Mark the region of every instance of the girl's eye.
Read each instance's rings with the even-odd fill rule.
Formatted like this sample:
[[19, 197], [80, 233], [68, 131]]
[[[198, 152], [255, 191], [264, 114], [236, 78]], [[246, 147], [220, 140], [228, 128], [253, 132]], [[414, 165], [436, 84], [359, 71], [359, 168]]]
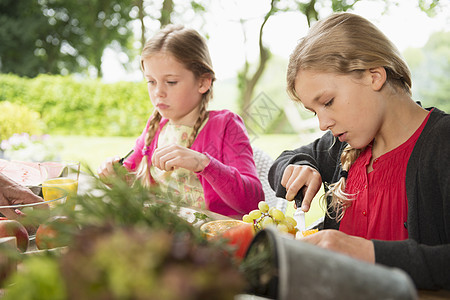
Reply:
[[168, 81], [167, 84], [172, 85], [178, 84], [177, 83], [177, 81]]
[[334, 101], [334, 98], [331, 99], [323, 105], [326, 107], [328, 107], [332, 105]]
[[151, 80], [147, 81], [148, 83], [149, 84], [154, 85], [155, 83], [155, 81]]

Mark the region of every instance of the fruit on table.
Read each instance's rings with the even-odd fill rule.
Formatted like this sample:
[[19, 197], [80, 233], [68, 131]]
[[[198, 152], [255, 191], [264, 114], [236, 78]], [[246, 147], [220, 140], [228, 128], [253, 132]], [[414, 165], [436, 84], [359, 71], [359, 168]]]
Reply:
[[0, 220], [0, 237], [16, 237], [17, 248], [22, 252], [26, 252], [27, 249], [29, 244], [29, 236], [27, 231], [25, 227], [19, 222], [15, 220], [7, 220], [9, 219], [3, 220], [4, 219]]
[[35, 241], [36, 245], [39, 250], [49, 249], [66, 246], [70, 243], [70, 233], [74, 228], [74, 224], [68, 217], [64, 216], [55, 216], [48, 221], [40, 225], [39, 226], [36, 232], [36, 236]]
[[310, 235], [314, 234], [318, 232], [318, 229], [309, 229], [311, 230], [307, 230], [301, 231], [301, 237], [309, 236]]
[[31, 165], [23, 162], [13, 161], [9, 161], [0, 159], [0, 168], [2, 171], [2, 173], [14, 181], [24, 186], [35, 186], [39, 185], [42, 181], [41, 173], [37, 165]]
[[209, 240], [216, 239], [224, 239], [227, 241], [227, 245], [231, 246], [235, 257], [240, 260], [244, 257], [249, 246], [254, 236], [255, 232], [252, 225], [239, 220], [218, 220], [205, 223], [200, 228]]
[[250, 244], [254, 237], [255, 233], [254, 229], [252, 225], [248, 223], [245, 223], [240, 225], [232, 227], [223, 233], [222, 236], [223, 238], [228, 240], [228, 244], [235, 248], [234, 254], [236, 258], [240, 260], [244, 258]]
[[278, 231], [295, 235], [297, 230], [295, 227], [297, 223], [291, 216], [287, 216], [280, 210], [274, 207], [270, 208], [266, 201], [260, 201], [258, 204], [258, 209], [256, 209], [243, 216], [242, 220], [245, 222], [253, 225], [255, 231], [261, 230], [269, 226], [276, 226]]
[[200, 229], [205, 235], [207, 239], [211, 239], [219, 236], [229, 229], [236, 226], [244, 224], [244, 222], [239, 220], [214, 220], [216, 221], [211, 221], [204, 224], [200, 227]]

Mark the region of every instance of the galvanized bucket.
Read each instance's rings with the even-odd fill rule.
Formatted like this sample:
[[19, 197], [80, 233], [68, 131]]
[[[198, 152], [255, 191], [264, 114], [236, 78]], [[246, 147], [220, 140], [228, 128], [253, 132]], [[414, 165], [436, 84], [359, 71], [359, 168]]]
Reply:
[[276, 229], [269, 228], [257, 233], [250, 246], [243, 262], [250, 284], [250, 289], [248, 293], [272, 299], [288, 300], [297, 299], [356, 299], [367, 300], [390, 299], [403, 300], [417, 299], [417, 291], [410, 277], [402, 270], [377, 264], [371, 264], [297, 240], [280, 234]]

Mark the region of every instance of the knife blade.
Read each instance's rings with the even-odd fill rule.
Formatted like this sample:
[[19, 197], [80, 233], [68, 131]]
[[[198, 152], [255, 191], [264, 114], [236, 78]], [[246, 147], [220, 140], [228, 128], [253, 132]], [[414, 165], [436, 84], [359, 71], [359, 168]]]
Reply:
[[302, 211], [301, 206], [303, 199], [304, 193], [303, 193], [307, 186], [303, 186], [298, 193], [295, 198], [295, 203], [297, 207], [293, 215], [294, 220], [297, 222], [297, 225], [295, 226], [298, 230], [296, 237], [301, 237], [303, 236], [302, 231], [305, 231], [306, 229], [305, 216], [305, 212]]

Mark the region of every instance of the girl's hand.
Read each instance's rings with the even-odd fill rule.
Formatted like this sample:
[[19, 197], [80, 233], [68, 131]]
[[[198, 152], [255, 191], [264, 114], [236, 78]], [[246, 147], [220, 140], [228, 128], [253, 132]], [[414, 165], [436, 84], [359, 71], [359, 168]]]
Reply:
[[359, 237], [348, 235], [344, 233], [337, 230], [328, 230], [322, 230], [314, 234], [302, 238], [299, 240], [313, 244], [326, 249], [338, 252], [348, 255], [354, 258], [359, 259], [371, 263], [375, 263], [375, 256], [373, 242], [369, 240]]
[[313, 168], [308, 166], [292, 165], [288, 165], [285, 170], [281, 181], [281, 185], [286, 188], [286, 198], [288, 201], [292, 201], [299, 191], [304, 187], [305, 187], [302, 191], [304, 195], [302, 203], [302, 210], [306, 212], [309, 210], [312, 200], [319, 190], [321, 186], [322, 182], [321, 176], [319, 172]]
[[209, 164], [210, 160], [207, 156], [203, 154], [193, 150], [174, 144], [156, 149], [153, 154], [152, 159], [152, 165], [162, 170], [168, 171], [172, 171], [176, 168], [183, 168], [195, 172], [199, 172], [203, 171], [205, 167]]
[[108, 177], [116, 176], [117, 174], [114, 168], [114, 164], [116, 164], [119, 162], [120, 158], [119, 156], [115, 156], [107, 159], [100, 165], [97, 171], [98, 174], [100, 179], [104, 182], [108, 182]]

